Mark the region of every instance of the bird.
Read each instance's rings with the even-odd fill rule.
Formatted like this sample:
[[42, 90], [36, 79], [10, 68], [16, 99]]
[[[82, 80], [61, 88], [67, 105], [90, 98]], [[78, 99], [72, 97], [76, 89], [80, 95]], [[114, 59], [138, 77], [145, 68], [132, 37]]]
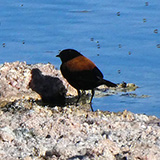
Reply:
[[[76, 104], [77, 104], [80, 98], [81, 94], [80, 90], [84, 91], [85, 90], [91, 90], [92, 95], [91, 93], [90, 105], [92, 102], [92, 100], [94, 96], [95, 90], [95, 88], [103, 84], [109, 87], [115, 87], [118, 85], [114, 83], [104, 79], [102, 73], [94, 63], [89, 59], [81, 54], [81, 53], [74, 49], [64, 49], [57, 55], [55, 56], [60, 58], [62, 63], [60, 67], [61, 72], [63, 76], [69, 83], [72, 86], [76, 89], [78, 94], [78, 98]], [[91, 106], [91, 108], [93, 112], [93, 108]]]

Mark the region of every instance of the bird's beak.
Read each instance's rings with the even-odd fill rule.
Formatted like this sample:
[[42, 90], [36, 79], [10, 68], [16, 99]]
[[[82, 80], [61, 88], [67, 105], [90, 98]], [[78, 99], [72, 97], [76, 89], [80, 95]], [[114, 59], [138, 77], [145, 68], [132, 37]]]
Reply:
[[60, 55], [56, 55], [56, 57], [60, 57]]

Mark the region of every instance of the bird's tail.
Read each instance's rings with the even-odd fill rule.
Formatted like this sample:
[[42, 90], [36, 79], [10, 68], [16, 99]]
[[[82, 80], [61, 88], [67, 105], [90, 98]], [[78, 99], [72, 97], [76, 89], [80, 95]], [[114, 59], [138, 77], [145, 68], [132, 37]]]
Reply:
[[109, 87], [116, 87], [118, 85], [114, 83], [104, 79], [102, 79], [102, 84], [104, 84]]

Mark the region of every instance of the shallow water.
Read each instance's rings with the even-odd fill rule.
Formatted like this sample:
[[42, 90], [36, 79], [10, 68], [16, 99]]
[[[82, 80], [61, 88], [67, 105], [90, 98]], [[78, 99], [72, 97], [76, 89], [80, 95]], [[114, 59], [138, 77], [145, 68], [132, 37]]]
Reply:
[[[160, 7], [159, 0], [149, 1], [149, 2], [142, 0], [122, 0], [120, 3], [118, 0], [106, 1], [105, 0], [98, 2], [94, 0], [87, 1], [85, 0], [81, 2], [72, 0], [56, 0], [52, 1], [48, 0], [37, 0], [33, 1], [27, 0], [20, 1], [16, 0], [12, 3], [10, 0], [0, 1], [0, 56], [0, 63], [16, 61], [25, 61], [29, 64], [34, 63], [45, 63], [49, 62], [53, 64], [58, 68], [61, 63], [55, 56], [60, 50], [67, 48], [73, 48], [79, 51], [96, 63], [103, 73], [105, 78], [114, 82], [119, 83], [123, 81], [136, 84], [140, 87], [134, 92], [130, 92], [137, 95], [137, 97], [127, 96], [122, 96], [126, 93], [120, 93], [115, 95], [98, 98], [93, 98], [93, 105], [94, 109], [97, 109], [113, 111], [122, 111], [125, 109], [129, 110], [135, 113], [143, 113], [160, 117], [160, 85], [159, 81], [160, 77]], [[140, 98], [142, 95], [150, 95], [146, 98]]]

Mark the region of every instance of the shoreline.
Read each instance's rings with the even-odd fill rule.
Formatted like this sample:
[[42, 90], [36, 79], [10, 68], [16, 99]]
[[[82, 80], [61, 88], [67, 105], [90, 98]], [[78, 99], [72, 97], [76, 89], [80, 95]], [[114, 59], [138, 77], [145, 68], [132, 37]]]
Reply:
[[[90, 106], [86, 103], [82, 105], [81, 103], [77, 106], [69, 104], [65, 107], [61, 107], [57, 105], [53, 107], [41, 102], [41, 97], [46, 95], [39, 95], [28, 86], [32, 78], [31, 71], [33, 68], [37, 68], [41, 71], [40, 73], [42, 80], [40, 84], [45, 84], [46, 77], [48, 83], [48, 76], [56, 76], [62, 81], [67, 91], [59, 85], [61, 89], [66, 92], [66, 95], [75, 96], [76, 92], [66, 81], [61, 75], [60, 71], [56, 70], [52, 64], [40, 64], [28, 65], [24, 62], [14, 62], [12, 63], [6, 63], [0, 66], [0, 89], [0, 141], [0, 157], [7, 160], [18, 159], [31, 160], [35, 159], [50, 160], [66, 159], [68, 160], [87, 159], [131, 160], [157, 160], [160, 156], [160, 119], [155, 116], [149, 116], [142, 114], [135, 114], [126, 110], [117, 113], [98, 110], [94, 112], [90, 112]], [[121, 83], [118, 90], [130, 89], [134, 90], [138, 86], [129, 84], [126, 88], [121, 87]], [[36, 83], [33, 80], [32, 84], [32, 88], [34, 88]], [[99, 91], [96, 96], [101, 96]], [[43, 90], [38, 90], [40, 94]], [[102, 91], [106, 88], [101, 87]], [[48, 94], [53, 93], [52, 90]]]

